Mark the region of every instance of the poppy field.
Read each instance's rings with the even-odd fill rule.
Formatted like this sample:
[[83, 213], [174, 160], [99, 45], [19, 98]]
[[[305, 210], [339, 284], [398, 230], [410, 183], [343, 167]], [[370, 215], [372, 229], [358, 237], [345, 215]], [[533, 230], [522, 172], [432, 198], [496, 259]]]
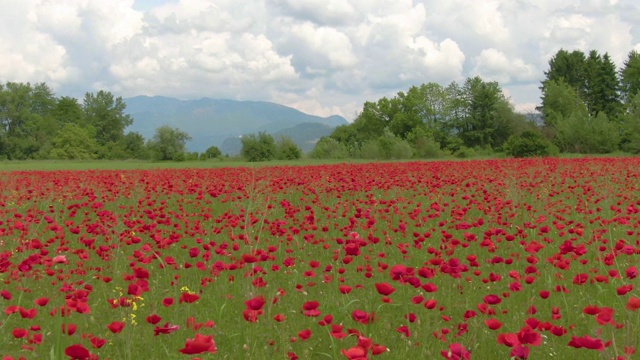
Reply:
[[584, 359], [632, 359], [637, 357], [640, 329], [640, 288], [638, 277], [640, 246], [640, 159], [635, 158], [603, 159], [530, 159], [281, 166], [250, 168], [62, 171], [15, 171], [0, 174], [0, 359], [361, 359], [564, 359], [578, 356]]

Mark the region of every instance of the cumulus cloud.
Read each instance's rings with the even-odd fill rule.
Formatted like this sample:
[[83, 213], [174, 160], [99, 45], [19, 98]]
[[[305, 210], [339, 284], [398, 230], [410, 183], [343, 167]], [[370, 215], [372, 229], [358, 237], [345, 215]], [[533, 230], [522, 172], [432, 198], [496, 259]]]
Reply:
[[0, 0], [2, 26], [0, 30], [0, 81], [47, 82], [61, 95], [82, 96], [84, 92], [105, 89], [124, 97], [142, 94], [192, 98], [209, 97], [275, 101], [318, 115], [340, 114], [352, 120], [364, 101], [393, 95], [411, 86], [429, 82], [445, 84], [477, 75], [501, 84], [518, 109], [529, 109], [540, 101], [538, 86], [551, 56], [561, 49], [608, 52], [619, 66], [631, 50], [640, 48], [640, 13], [635, 0], [536, 1], [336, 0], [254, 0], [248, 1], [214, 0]]

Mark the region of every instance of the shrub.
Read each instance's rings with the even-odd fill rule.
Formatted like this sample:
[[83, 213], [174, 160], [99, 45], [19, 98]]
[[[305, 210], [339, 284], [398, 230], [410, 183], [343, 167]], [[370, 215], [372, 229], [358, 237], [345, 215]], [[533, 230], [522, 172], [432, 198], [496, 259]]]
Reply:
[[512, 135], [507, 141], [504, 146], [506, 155], [517, 157], [524, 157], [547, 156], [552, 155], [553, 149], [553, 145], [548, 141], [538, 132], [528, 130], [519, 135]]
[[470, 158], [475, 156], [476, 154], [475, 150], [466, 146], [462, 145], [456, 150], [453, 154], [455, 157], [463, 159], [464, 158]]
[[274, 159], [277, 151], [276, 144], [273, 136], [264, 132], [261, 132], [257, 134], [251, 134], [243, 136], [241, 140], [242, 146], [241, 155], [248, 161], [253, 162], [266, 161]]
[[293, 160], [300, 159], [302, 155], [302, 151], [298, 145], [290, 138], [285, 136], [281, 136], [277, 144], [276, 154], [276, 158], [282, 160]]
[[206, 151], [201, 154], [200, 155], [200, 159], [203, 160], [213, 159], [221, 157], [222, 154], [220, 149], [215, 146], [211, 146], [205, 150]]
[[310, 153], [310, 157], [318, 159], [342, 159], [348, 157], [348, 151], [345, 145], [330, 137], [321, 137], [316, 144], [314, 148]]
[[440, 147], [440, 143], [437, 142], [432, 135], [425, 130], [421, 128], [417, 128], [408, 135], [407, 140], [413, 147], [413, 156], [417, 158], [439, 158], [443, 156], [443, 152]]
[[413, 150], [410, 144], [406, 141], [399, 138], [394, 135], [386, 128], [383, 135], [377, 138], [366, 141], [361, 147], [359, 153], [359, 157], [366, 159], [409, 159], [413, 154]]

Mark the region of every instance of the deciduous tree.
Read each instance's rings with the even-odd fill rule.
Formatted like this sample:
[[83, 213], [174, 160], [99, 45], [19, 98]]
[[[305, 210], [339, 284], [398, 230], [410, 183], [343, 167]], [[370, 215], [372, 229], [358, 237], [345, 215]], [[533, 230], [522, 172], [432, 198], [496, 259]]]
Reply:
[[148, 143], [148, 147], [154, 160], [163, 161], [184, 161], [186, 154], [186, 142], [191, 140], [191, 136], [177, 128], [173, 128], [167, 124], [156, 129], [156, 131], [153, 137]]

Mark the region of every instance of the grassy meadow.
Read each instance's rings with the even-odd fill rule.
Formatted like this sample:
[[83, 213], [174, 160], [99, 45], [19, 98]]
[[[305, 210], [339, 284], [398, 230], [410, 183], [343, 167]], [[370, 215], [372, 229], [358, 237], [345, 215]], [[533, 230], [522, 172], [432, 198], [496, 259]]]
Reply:
[[260, 166], [224, 161], [185, 163], [103, 162], [0, 162], [0, 355], [5, 359], [328, 359], [565, 359], [578, 356], [584, 359], [633, 359], [640, 340], [640, 298], [637, 267], [640, 250], [640, 158], [571, 158], [369, 163], [273, 162]]

